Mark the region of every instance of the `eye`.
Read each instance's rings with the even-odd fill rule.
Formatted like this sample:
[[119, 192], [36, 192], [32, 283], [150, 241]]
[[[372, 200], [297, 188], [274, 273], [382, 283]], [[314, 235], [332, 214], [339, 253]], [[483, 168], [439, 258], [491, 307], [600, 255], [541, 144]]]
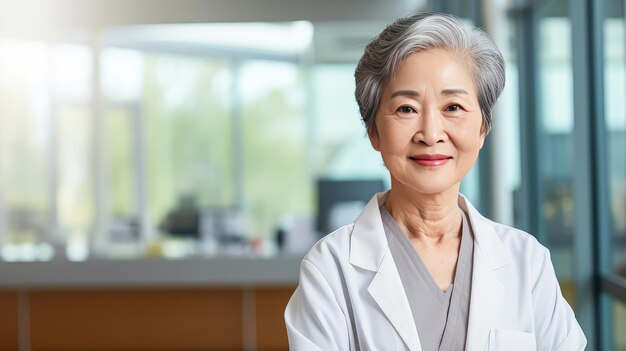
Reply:
[[445, 111], [452, 112], [456, 112], [462, 110], [462, 106], [461, 106], [457, 104], [452, 104], [448, 106], [447, 106], [445, 110]]
[[397, 112], [399, 112], [403, 114], [408, 114], [416, 112], [412, 107], [408, 106], [402, 106], [398, 108]]

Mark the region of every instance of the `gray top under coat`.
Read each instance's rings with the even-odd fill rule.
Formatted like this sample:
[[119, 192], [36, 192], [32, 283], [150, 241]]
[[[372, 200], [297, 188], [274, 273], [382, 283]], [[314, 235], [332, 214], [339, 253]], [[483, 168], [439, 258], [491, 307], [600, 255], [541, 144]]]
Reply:
[[417, 330], [421, 346], [424, 351], [460, 351], [464, 350], [468, 324], [473, 253], [473, 233], [466, 214], [464, 212], [462, 218], [461, 242], [453, 284], [443, 293], [407, 236], [383, 205], [380, 209], [384, 228], [390, 251], [395, 262], [410, 306]]

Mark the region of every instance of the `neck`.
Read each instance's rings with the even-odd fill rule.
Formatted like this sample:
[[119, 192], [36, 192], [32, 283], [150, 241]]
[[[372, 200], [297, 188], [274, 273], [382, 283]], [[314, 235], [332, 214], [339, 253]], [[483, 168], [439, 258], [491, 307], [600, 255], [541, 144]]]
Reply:
[[420, 193], [412, 189], [408, 189], [392, 179], [392, 186], [385, 204], [386, 208], [404, 231], [408, 234], [410, 239], [433, 243], [442, 243], [447, 239], [459, 237], [462, 222], [461, 211], [458, 205], [459, 184], [452, 187], [441, 193], [433, 194]]

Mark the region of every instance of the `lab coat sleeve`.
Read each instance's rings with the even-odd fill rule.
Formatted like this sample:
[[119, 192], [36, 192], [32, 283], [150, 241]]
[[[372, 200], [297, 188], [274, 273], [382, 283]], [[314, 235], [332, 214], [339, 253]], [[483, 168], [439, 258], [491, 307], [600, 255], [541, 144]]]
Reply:
[[299, 285], [290, 300], [285, 311], [285, 319], [290, 348], [295, 351], [306, 350], [349, 350], [349, 340], [345, 315], [340, 307], [328, 281], [316, 266], [305, 259], [301, 264]]
[[550, 257], [549, 251], [543, 247], [543, 251], [535, 261], [535, 278], [533, 288], [533, 299], [534, 319], [537, 347], [538, 351], [551, 351], [556, 350], [565, 351], [584, 350], [587, 342], [582, 330], [579, 325], [571, 308], [562, 295]]

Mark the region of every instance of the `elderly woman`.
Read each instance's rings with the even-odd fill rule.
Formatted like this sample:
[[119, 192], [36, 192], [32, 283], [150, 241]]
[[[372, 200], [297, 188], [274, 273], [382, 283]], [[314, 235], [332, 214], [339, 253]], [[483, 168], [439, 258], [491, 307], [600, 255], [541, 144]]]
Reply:
[[457, 17], [440, 14], [421, 14], [412, 17], [399, 19], [368, 44], [356, 70], [356, 98], [373, 148], [380, 152], [391, 177], [391, 190], [375, 195], [353, 224], [342, 227], [318, 242], [302, 261], [299, 285], [286, 308], [285, 317], [290, 345], [293, 350], [508, 350], [584, 350], [586, 340], [570, 307], [562, 296], [547, 249], [527, 233], [485, 219], [459, 192], [460, 183], [475, 163], [491, 124], [491, 110], [504, 86], [504, 63], [501, 53], [481, 30], [467, 26]]

